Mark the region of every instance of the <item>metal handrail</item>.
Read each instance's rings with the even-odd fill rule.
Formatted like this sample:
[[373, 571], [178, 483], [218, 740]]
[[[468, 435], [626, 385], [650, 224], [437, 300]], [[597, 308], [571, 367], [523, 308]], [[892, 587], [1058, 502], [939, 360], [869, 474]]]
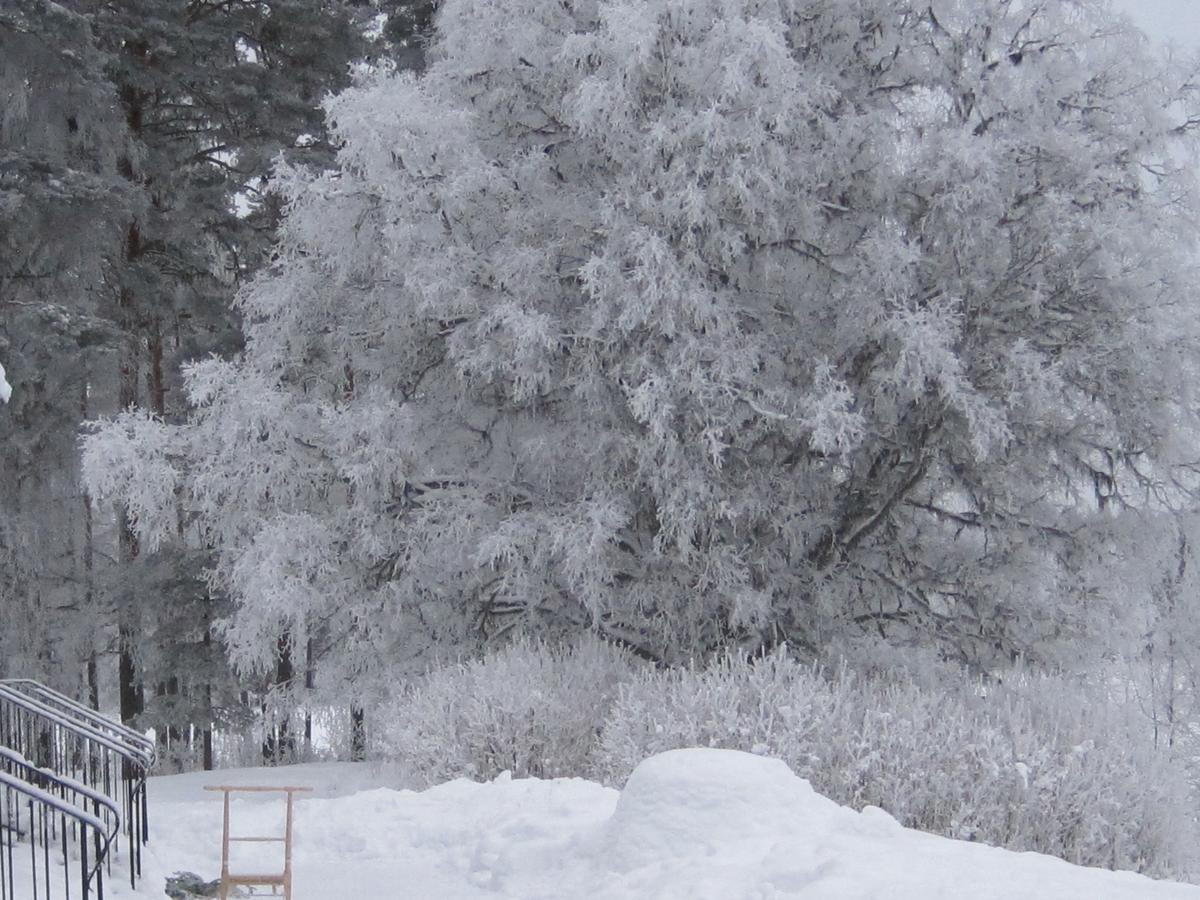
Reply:
[[[43, 808], [43, 831], [47, 830], [45, 815], [59, 814], [63, 820], [64, 876], [69, 871], [65, 847], [67, 817], [80, 828], [80, 876], [81, 898], [88, 898], [94, 877], [99, 900], [103, 900], [103, 865], [119, 827], [110, 832], [106, 823], [99, 817], [27, 781], [0, 771], [0, 789], [6, 789], [27, 797], [30, 808], [30, 830], [32, 838], [36, 830], [32, 818], [35, 802]], [[0, 900], [17, 900], [11, 834], [7, 845], [8, 855], [6, 860], [3, 853], [5, 847], [0, 843]], [[75, 789], [52, 774], [39, 771], [39, 777], [65, 788]], [[95, 861], [90, 864], [86, 828], [92, 828]], [[33, 863], [31, 870], [35, 891], [37, 878], [36, 853], [32, 839], [30, 843]], [[46, 867], [48, 874], [48, 844], [44, 844]], [[45, 882], [49, 889], [49, 874]]]
[[[80, 715], [74, 702], [26, 680], [0, 683], [0, 740], [16, 741], [14, 749], [28, 756], [49, 754], [53, 758], [50, 771], [60, 778], [81, 775], [83, 786], [102, 787], [109, 797], [122, 803], [125, 831], [129, 839], [130, 885], [134, 886], [141, 871], [141, 848], [149, 839], [146, 781], [155, 759], [152, 742], [122, 725], [102, 717], [90, 710]], [[36, 762], [44, 763], [50, 760], [39, 758]]]
[[157, 749], [153, 740], [129, 726], [110, 718], [66, 695], [31, 679], [0, 679], [0, 687], [8, 687], [31, 696], [48, 705], [59, 706], [64, 711], [99, 729], [108, 731], [128, 744], [140, 747], [149, 759], [149, 767], [152, 768], [157, 754]]
[[5, 763], [22, 770], [26, 773], [25, 781], [33, 785], [37, 779], [44, 780], [76, 795], [93, 804], [98, 809], [102, 806], [111, 818], [114, 834], [119, 831], [120, 821], [120, 812], [116, 802], [105, 794], [75, 779], [60, 775], [45, 767], [38, 767], [21, 754], [6, 747], [0, 746], [0, 767]]
[[69, 731], [79, 734], [115, 752], [121, 756], [137, 762], [147, 773], [156, 759], [152, 748], [148, 753], [144, 746], [140, 746], [124, 737], [111, 734], [109, 730], [75, 718], [68, 712], [57, 709], [52, 705], [9, 688], [5, 682], [0, 682], [0, 699], [6, 699], [18, 707], [38, 715], [63, 727]]

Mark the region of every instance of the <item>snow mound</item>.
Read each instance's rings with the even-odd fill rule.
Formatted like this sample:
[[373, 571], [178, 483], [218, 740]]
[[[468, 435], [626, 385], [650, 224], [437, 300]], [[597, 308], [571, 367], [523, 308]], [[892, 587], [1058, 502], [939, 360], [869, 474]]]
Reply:
[[604, 842], [607, 860], [614, 869], [627, 870], [657, 860], [728, 853], [732, 846], [765, 844], [764, 850], [784, 836], [825, 829], [853, 814], [816, 793], [808, 782], [794, 775], [784, 762], [731, 750], [687, 749], [666, 752], [643, 761], [630, 776], [607, 828]]
[[1014, 897], [1065, 900], [1148, 900], [1152, 898], [1200, 898], [1200, 887], [1153, 882], [1137, 875], [1082, 868], [1043, 855], [1021, 854], [904, 829], [892, 816], [872, 806], [856, 813], [822, 796], [780, 761], [728, 750], [690, 749], [667, 752], [644, 761], [631, 776], [592, 853], [593, 878], [588, 889], [559, 895], [600, 900], [706, 900], [810, 898], [814, 900], [1006, 900]]

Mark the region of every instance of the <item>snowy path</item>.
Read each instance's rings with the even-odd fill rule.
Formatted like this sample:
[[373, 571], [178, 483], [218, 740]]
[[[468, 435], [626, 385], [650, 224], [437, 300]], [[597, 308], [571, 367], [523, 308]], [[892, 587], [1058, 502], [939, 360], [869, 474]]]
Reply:
[[[1132, 874], [1086, 869], [1034, 854], [1019, 854], [906, 830], [879, 810], [856, 813], [819, 796], [780, 763], [743, 754], [705, 750], [675, 752], [652, 759], [637, 771], [623, 794], [583, 780], [500, 780], [485, 784], [455, 781], [418, 793], [380, 788], [368, 765], [331, 764], [154, 778], [151, 790], [153, 839], [146, 881], [137, 894], [119, 884], [109, 897], [159, 897], [164, 875], [183, 869], [214, 879], [219, 871], [221, 799], [200, 789], [211, 783], [312, 784], [317, 792], [297, 802], [294, 900], [466, 900], [506, 898], [525, 900], [894, 900], [1012, 900], [1017, 897], [1062, 900], [1200, 900], [1200, 887], [1151, 881]], [[283, 828], [281, 799], [237, 799], [233, 805], [234, 833], [266, 833]]]

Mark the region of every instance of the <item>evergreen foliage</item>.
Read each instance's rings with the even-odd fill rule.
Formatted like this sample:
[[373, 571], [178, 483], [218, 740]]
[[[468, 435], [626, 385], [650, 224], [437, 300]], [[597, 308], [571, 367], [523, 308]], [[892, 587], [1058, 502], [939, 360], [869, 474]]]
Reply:
[[[120, 360], [120, 408], [143, 407], [164, 421], [182, 415], [184, 404], [177, 383], [181, 363], [212, 352], [229, 354], [241, 340], [229, 302], [234, 286], [261, 264], [277, 223], [278, 203], [262, 189], [274, 157], [288, 150], [298, 162], [318, 163], [329, 157], [318, 105], [325, 93], [344, 84], [360, 45], [348, 8], [322, 0], [277, 0], [268, 3], [137, 0], [123, 4], [84, 3], [107, 60], [106, 72], [117, 92], [132, 150], [119, 160], [120, 171], [147, 201], [125, 224], [121, 254], [112, 267], [110, 285], [125, 339]], [[141, 673], [134, 666], [134, 642], [174, 616], [159, 598], [129, 591], [129, 572], [121, 571], [126, 583], [117, 591], [123, 719], [142, 713], [146, 683], [167, 696], [180, 679], [177, 673]], [[130, 565], [142, 549], [122, 521], [118, 551], [122, 563]], [[195, 615], [208, 622], [198, 633], [209, 639], [212, 599], [200, 594]], [[195, 672], [180, 687], [209, 697], [214, 687]], [[203, 557], [195, 553], [174, 555], [177, 564]], [[200, 574], [195, 570], [180, 577], [193, 580]]]
[[[0, 353], [16, 391], [0, 414], [5, 453], [0, 465], [0, 580], [6, 621], [21, 622], [0, 636], [0, 674], [36, 675], [70, 691], [98, 697], [97, 654], [120, 650], [123, 714], [139, 712], [145, 680], [151, 694], [170, 696], [172, 684], [190, 682], [196, 723], [219, 721], [221, 710], [198, 711], [229, 672], [214, 681], [213, 662], [224, 659], [219, 645], [210, 642], [213, 595], [197, 589], [205, 547], [194, 545], [130, 569], [140, 548], [127, 528], [93, 507], [78, 481], [77, 435], [82, 421], [140, 405], [164, 420], [182, 416], [178, 369], [184, 361], [213, 352], [233, 353], [241, 343], [230, 301], [235, 285], [260, 266], [274, 236], [279, 204], [263, 187], [274, 158], [287, 152], [296, 164], [321, 164], [331, 159], [318, 102], [348, 80], [349, 64], [362, 50], [355, 8], [316, 0], [245, 3], [14, 0], [0, 9], [0, 297]], [[210, 660], [194, 669], [176, 664], [192, 655], [182, 648], [163, 656], [184, 632], [195, 636], [195, 653]], [[140, 672], [134, 666], [133, 643], [163, 644], [140, 659], [168, 663], [158, 671]], [[192, 626], [176, 627], [183, 610]], [[158, 703], [178, 708], [183, 698]]]
[[65, 6], [45, 0], [15, 0], [0, 7], [0, 277], [0, 354], [5, 366], [6, 403], [0, 408], [0, 609], [0, 676], [35, 676], [70, 691], [95, 694], [94, 660], [102, 645], [96, 633], [106, 618], [98, 592], [106, 571], [104, 554], [95, 554], [91, 511], [80, 484], [77, 439], [79, 423], [92, 415], [117, 411], [111, 360], [120, 340], [102, 288], [106, 260], [118, 251], [121, 223], [141, 201], [117, 173], [117, 160], [127, 145], [114, 90], [103, 74], [103, 61], [87, 19]]

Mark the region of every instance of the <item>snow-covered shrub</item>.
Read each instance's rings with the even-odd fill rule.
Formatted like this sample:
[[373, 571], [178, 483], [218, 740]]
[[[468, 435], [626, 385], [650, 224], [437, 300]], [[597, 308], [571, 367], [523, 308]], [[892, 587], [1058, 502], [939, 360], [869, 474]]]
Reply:
[[725, 658], [707, 668], [641, 672], [622, 687], [602, 735], [597, 771], [619, 785], [641, 759], [669, 749], [692, 746], [741, 749], [781, 758], [819, 791], [846, 806], [881, 806], [908, 827], [1012, 848], [1052, 854], [1081, 864], [1133, 869], [1160, 876], [1187, 876], [1197, 829], [1188, 811], [1191, 796], [1181, 769], [1150, 746], [1146, 732], [1098, 692], [1050, 677], [1020, 679], [1016, 684], [982, 686], [960, 678], [933, 690], [906, 679], [857, 675], [845, 668], [827, 673], [778, 654], [766, 659]]
[[594, 638], [583, 638], [569, 645], [555, 645], [522, 638], [481, 658], [437, 668], [405, 689], [380, 717], [379, 754], [397, 764], [402, 781], [422, 786], [461, 776], [487, 780], [508, 769], [515, 776], [554, 777], [584, 775], [593, 771], [599, 730], [609, 706], [616, 699], [618, 683], [634, 677], [634, 662], [621, 650]]

